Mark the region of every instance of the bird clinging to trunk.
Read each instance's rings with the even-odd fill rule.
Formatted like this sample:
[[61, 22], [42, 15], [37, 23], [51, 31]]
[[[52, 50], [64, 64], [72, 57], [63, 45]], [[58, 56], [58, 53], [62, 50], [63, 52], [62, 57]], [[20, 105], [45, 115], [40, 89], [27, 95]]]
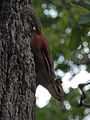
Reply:
[[[34, 30], [33, 28], [33, 33], [31, 43], [32, 52], [34, 56], [35, 65], [36, 75], [36, 85], [38, 86], [39, 84], [48, 89], [48, 90], [54, 98], [56, 98], [59, 102], [60, 100], [63, 106], [64, 98], [64, 92], [62, 86], [62, 82], [59, 80], [57, 80], [55, 75], [54, 70], [53, 60], [49, 51], [48, 43], [46, 38], [44, 36], [42, 32], [41, 33], [40, 24], [39, 27], [36, 24], [33, 26]], [[37, 23], [39, 23], [38, 21]]]

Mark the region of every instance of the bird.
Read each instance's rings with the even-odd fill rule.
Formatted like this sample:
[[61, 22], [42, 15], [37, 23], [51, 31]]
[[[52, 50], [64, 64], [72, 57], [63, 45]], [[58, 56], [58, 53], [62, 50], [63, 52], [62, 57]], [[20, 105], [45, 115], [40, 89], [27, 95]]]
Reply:
[[51, 54], [49, 50], [48, 40], [47, 39], [42, 32], [40, 27], [39, 25], [39, 28], [37, 24], [36, 27], [34, 26], [31, 43], [31, 50], [34, 56], [35, 67], [36, 77], [36, 86], [41, 85], [47, 89], [53, 97], [57, 99], [57, 100], [61, 102], [63, 110], [65, 110], [64, 101], [64, 91], [62, 85], [62, 81], [60, 79], [56, 79], [56, 76], [54, 70], [54, 64]]

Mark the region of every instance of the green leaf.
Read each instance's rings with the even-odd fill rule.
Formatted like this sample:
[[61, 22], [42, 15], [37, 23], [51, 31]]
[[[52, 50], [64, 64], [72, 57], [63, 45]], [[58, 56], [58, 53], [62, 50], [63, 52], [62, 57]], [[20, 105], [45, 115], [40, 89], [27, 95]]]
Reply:
[[90, 13], [83, 15], [80, 16], [79, 24], [82, 25], [90, 25]]
[[70, 68], [70, 66], [66, 64], [62, 63], [64, 64], [59, 64], [57, 65], [57, 69], [60, 69], [64, 71], [65, 72], [67, 72]]
[[81, 31], [79, 26], [75, 25], [72, 29], [71, 35], [71, 39], [69, 40], [68, 47], [70, 50], [74, 50], [80, 45], [81, 41]]

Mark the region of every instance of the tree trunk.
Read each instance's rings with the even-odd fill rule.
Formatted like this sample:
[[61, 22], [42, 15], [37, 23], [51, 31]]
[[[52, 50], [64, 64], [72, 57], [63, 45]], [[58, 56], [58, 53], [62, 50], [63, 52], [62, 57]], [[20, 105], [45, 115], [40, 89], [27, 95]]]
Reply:
[[35, 97], [34, 97], [36, 85], [35, 87], [35, 70], [33, 56], [31, 52], [30, 42], [31, 40], [31, 22], [30, 9], [31, 1], [29, 0], [1, 0], [0, 3], [0, 120], [35, 120], [34, 117], [34, 112]]

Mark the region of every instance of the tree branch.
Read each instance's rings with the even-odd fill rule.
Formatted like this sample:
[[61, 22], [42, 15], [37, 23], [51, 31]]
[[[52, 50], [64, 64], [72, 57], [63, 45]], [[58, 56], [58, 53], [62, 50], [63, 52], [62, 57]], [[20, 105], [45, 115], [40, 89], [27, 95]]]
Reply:
[[79, 105], [82, 106], [90, 108], [90, 104], [85, 103], [85, 101], [84, 101], [86, 98], [87, 97], [84, 90], [83, 89], [86, 85], [90, 84], [90, 82], [87, 83], [79, 84], [79, 87], [82, 93], [80, 98], [80, 102]]

